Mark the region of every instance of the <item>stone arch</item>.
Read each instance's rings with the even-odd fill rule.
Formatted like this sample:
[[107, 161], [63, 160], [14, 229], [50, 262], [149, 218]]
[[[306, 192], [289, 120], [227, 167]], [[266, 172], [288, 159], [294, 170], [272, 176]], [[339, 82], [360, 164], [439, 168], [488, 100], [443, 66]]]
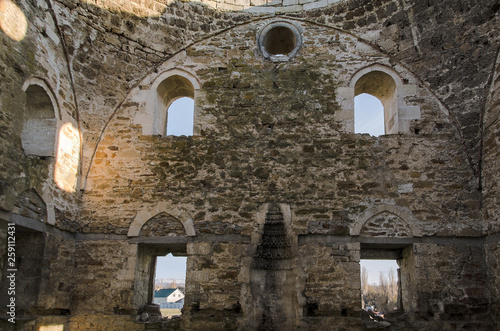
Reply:
[[139, 236], [143, 237], [156, 236], [185, 236], [186, 232], [184, 227], [181, 221], [175, 217], [165, 212], [161, 212], [151, 218], [143, 224], [140, 231]]
[[153, 81], [151, 85], [151, 90], [156, 90], [161, 83], [168, 78], [174, 76], [180, 76], [190, 82], [195, 90], [201, 89], [201, 85], [197, 77], [193, 74], [185, 70], [181, 69], [169, 69], [159, 74]]
[[48, 221], [47, 209], [47, 205], [43, 198], [41, 197], [35, 189], [29, 189], [20, 193], [15, 202], [12, 211], [15, 214], [31, 219], [44, 223]]
[[[422, 235], [418, 225], [418, 221], [408, 209], [392, 205], [384, 204], [380, 204], [366, 210], [359, 216], [351, 228], [351, 235], [356, 236], [365, 235], [363, 236], [378, 237], [421, 237]], [[376, 232], [377, 228], [382, 231]]]
[[386, 66], [379, 64], [373, 64], [363, 68], [357, 71], [352, 77], [349, 86], [354, 87], [359, 79], [368, 74], [375, 72], [381, 72], [391, 77], [396, 85], [397, 86], [402, 86], [403, 82], [400, 77], [398, 73], [392, 69]]
[[[366, 93], [376, 97], [381, 101], [384, 107], [384, 122], [385, 134], [394, 134], [408, 131], [409, 125], [408, 120], [420, 118], [420, 111], [419, 107], [412, 106], [412, 109], [405, 106], [404, 97], [411, 94], [407, 92], [403, 82], [397, 72], [390, 68], [380, 64], [374, 64], [357, 71], [352, 77], [349, 85], [353, 92], [354, 97], [362, 93]], [[413, 88], [411, 92], [416, 93], [416, 88]]]
[[339, 101], [342, 106], [343, 113], [341, 121], [346, 131], [350, 132], [354, 132], [354, 97], [363, 93], [367, 93], [376, 97], [381, 101], [384, 107], [384, 120], [385, 134], [407, 133], [410, 129], [410, 121], [420, 118], [420, 107], [406, 104], [405, 97], [417, 94], [417, 85], [405, 83], [394, 69], [381, 64], [376, 63], [360, 69], [352, 76], [347, 87], [339, 87]]
[[56, 119], [60, 121], [62, 117], [61, 112], [59, 105], [59, 104], [52, 89], [48, 83], [43, 79], [38, 77], [31, 77], [25, 81], [22, 87], [22, 89], [25, 93], [30, 86], [36, 85], [42, 88], [46, 93], [50, 99], [53, 107], [54, 108], [54, 112]]
[[[150, 96], [146, 102], [146, 108], [150, 110], [149, 112], [153, 114], [152, 125], [146, 125], [146, 128], [150, 128], [151, 132], [144, 132], [144, 125], [143, 128], [143, 134], [166, 135], [168, 112], [170, 105], [179, 98], [186, 97], [196, 100], [197, 92], [201, 87], [201, 85], [196, 77], [189, 72], [179, 69], [172, 69], [164, 72], [157, 76], [152, 83], [148, 92]], [[193, 127], [196, 125], [195, 119], [193, 119]], [[196, 119], [196, 110], [194, 116]]]
[[375, 70], [365, 74], [358, 79], [354, 87], [354, 95], [355, 97], [361, 94], [366, 93], [375, 97], [381, 102], [384, 108], [384, 134], [397, 133], [397, 119], [398, 119], [396, 98], [397, 92], [397, 88], [395, 80], [389, 75], [382, 71]]
[[32, 77], [23, 84], [22, 88], [26, 95], [26, 100], [24, 112], [24, 118], [23, 129], [21, 135], [22, 146], [26, 154], [44, 157], [54, 156], [56, 148], [58, 122], [60, 122], [61, 116], [57, 101], [50, 87], [43, 79], [36, 77]]
[[[128, 237], [136, 237], [141, 235], [141, 231], [143, 227], [147, 222], [151, 220], [156, 221], [162, 217], [167, 217], [167, 215], [179, 221], [182, 225], [184, 229], [186, 236], [194, 236], [196, 235], [194, 226], [194, 222], [187, 212], [182, 210], [175, 207], [168, 206], [167, 203], [162, 202], [158, 204], [152, 208], [142, 210], [137, 213], [129, 227]], [[168, 221], [171, 222], [171, 219]]]
[[383, 211], [373, 216], [365, 222], [360, 232], [360, 236], [367, 237], [412, 237], [412, 233], [411, 229], [408, 225], [402, 218], [397, 215], [387, 211]]

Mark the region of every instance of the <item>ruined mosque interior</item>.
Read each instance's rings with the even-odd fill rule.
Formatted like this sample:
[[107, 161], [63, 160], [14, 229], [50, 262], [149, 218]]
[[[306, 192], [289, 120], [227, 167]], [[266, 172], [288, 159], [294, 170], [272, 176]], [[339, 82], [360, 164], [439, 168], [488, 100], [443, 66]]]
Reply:
[[[500, 0], [0, 0], [0, 330], [50, 331], [87, 330], [119, 331], [140, 330], [312, 330], [500, 330]], [[397, 305], [381, 320], [363, 310], [360, 260], [392, 260], [397, 263]], [[186, 258], [184, 302], [180, 316], [165, 318], [153, 298], [157, 257], [169, 254]], [[355, 98], [369, 94], [381, 104], [380, 135], [358, 131]], [[170, 130], [179, 125], [171, 115], [173, 103], [184, 97], [193, 101], [192, 109], [181, 112], [189, 131], [178, 135]]]

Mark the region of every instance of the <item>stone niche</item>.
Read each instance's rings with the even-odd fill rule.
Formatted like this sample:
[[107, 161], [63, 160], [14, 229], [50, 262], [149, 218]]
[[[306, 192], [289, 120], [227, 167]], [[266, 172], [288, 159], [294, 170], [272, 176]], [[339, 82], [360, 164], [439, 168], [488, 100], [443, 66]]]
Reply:
[[298, 301], [296, 287], [297, 278], [296, 265], [296, 249], [292, 248], [292, 241], [290, 237], [290, 231], [286, 226], [282, 212], [279, 205], [274, 203], [269, 205], [265, 218], [260, 238], [255, 251], [250, 269], [250, 290], [251, 298], [247, 321], [249, 329], [266, 330], [287, 330], [296, 328], [298, 315]]

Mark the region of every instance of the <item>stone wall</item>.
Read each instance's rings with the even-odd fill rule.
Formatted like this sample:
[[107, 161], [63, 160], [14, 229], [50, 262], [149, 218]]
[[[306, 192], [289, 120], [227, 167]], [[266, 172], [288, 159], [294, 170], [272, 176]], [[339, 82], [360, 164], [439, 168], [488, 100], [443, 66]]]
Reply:
[[[2, 302], [8, 299], [5, 284], [7, 264], [5, 224], [9, 222], [16, 223], [16, 290], [17, 316], [35, 316], [67, 314], [70, 310], [73, 268], [74, 245], [71, 232], [61, 236], [57, 226], [74, 233], [78, 212], [78, 195], [73, 192], [68, 192], [59, 188], [53, 178], [57, 168], [58, 129], [66, 123], [77, 126], [77, 110], [62, 41], [58, 33], [58, 23], [49, 4], [42, 2], [15, 2], [7, 1], [2, 3], [2, 9], [0, 41], [2, 48], [0, 56], [0, 121], [1, 125], [0, 138], [0, 214], [2, 225]], [[38, 128], [44, 128], [36, 135], [25, 134]], [[32, 138], [28, 145], [36, 147], [35, 152], [27, 146], [26, 136]], [[5, 316], [5, 305], [2, 305], [2, 316]], [[33, 125], [39, 119], [43, 125]], [[50, 127], [50, 132], [45, 132], [46, 124]], [[46, 140], [43, 135], [50, 137], [51, 141]], [[12, 324], [7, 322], [2, 328]]]
[[[203, 86], [197, 97], [196, 124], [201, 135], [192, 137], [162, 137], [142, 135], [142, 128], [133, 122], [147, 109], [141, 95], [145, 88], [138, 87], [131, 92], [131, 96], [108, 124], [95, 155], [84, 198], [91, 221], [86, 224], [87, 214], [82, 215], [82, 226], [90, 228], [86, 231], [126, 234], [130, 220], [139, 209], [166, 201], [187, 211], [196, 223], [242, 217], [238, 224], [245, 231], [246, 220], [262, 201], [286, 201], [295, 204], [296, 228], [308, 228], [307, 218], [320, 219], [338, 218], [346, 208], [361, 204], [358, 213], [378, 199], [395, 202], [414, 211], [428, 233], [460, 233], [462, 226], [480, 235], [481, 228], [470, 227], [469, 219], [478, 217], [476, 184], [461, 145], [456, 139], [456, 132], [439, 108], [439, 103], [422, 87], [408, 102], [420, 98], [422, 111], [421, 120], [412, 124], [418, 126], [420, 135], [390, 136], [377, 139], [349, 134], [342, 129], [341, 113], [343, 100], [334, 87], [348, 86], [350, 75], [374, 62], [390, 64], [390, 60], [363, 43], [346, 36], [339, 38], [341, 44], [330, 52], [316, 40], [331, 30], [313, 25], [301, 24], [307, 39], [299, 57], [287, 63], [272, 64], [262, 60], [253, 38], [245, 37], [248, 30], [257, 31], [271, 20], [229, 30], [227, 46], [220, 46], [225, 34], [203, 41], [168, 61], [158, 69], [159, 73], [146, 78], [143, 87], [171, 68], [184, 68], [195, 74]], [[349, 67], [344, 64], [342, 56], [348, 56], [351, 60]], [[439, 131], [434, 128], [436, 122], [444, 123]], [[416, 79], [402, 70], [408, 81]], [[99, 208], [104, 197], [108, 208]], [[436, 217], [435, 209], [442, 209], [442, 216]], [[211, 64], [207, 66], [204, 59], [211, 55]], [[324, 60], [311, 63], [323, 53]], [[411, 188], [409, 192], [401, 190], [406, 185]], [[434, 207], [432, 201], [444, 202]], [[115, 218], [120, 214], [124, 222]]]
[[[111, 330], [160, 329], [162, 322], [143, 323], [137, 317], [147, 300], [154, 257], [169, 252], [187, 255], [186, 297], [182, 319], [169, 327], [188, 330], [269, 328], [316, 330], [336, 325], [345, 329], [364, 329], [361, 313], [359, 260], [363, 254], [390, 251], [400, 254], [405, 314], [393, 326], [409, 329], [491, 329], [498, 326], [498, 208], [498, 68], [498, 1], [486, 0], [474, 4], [452, 1], [391, 1], [387, 0], [234, 2], [97, 1], [56, 1], [36, 3], [21, 1], [16, 5], [29, 23], [24, 38], [11, 38], [2, 24], [0, 63], [1, 86], [0, 91], [1, 125], [0, 216], [41, 239], [36, 260], [20, 249], [19, 254], [43, 265], [33, 280], [35, 303], [25, 305], [24, 314], [38, 317], [25, 323], [24, 329], [57, 324], [72, 330]], [[23, 150], [23, 128], [31, 111], [25, 91], [31, 83], [43, 89], [45, 104], [52, 104], [57, 129], [70, 122], [82, 139], [80, 177], [75, 187], [58, 186], [54, 176], [58, 156], [31, 155]], [[353, 133], [354, 84], [360, 75], [378, 69], [394, 79], [399, 133], [376, 137]], [[153, 133], [158, 110], [156, 86], [173, 73], [193, 82], [195, 101], [195, 136], [177, 137]], [[295, 28], [301, 39], [297, 53], [289, 58], [263, 56], [260, 35], [275, 25]], [[277, 252], [270, 243], [280, 242]]]
[[485, 247], [486, 255], [487, 258], [488, 274], [490, 282], [489, 288], [490, 290], [490, 298], [491, 314], [494, 322], [498, 329], [500, 312], [498, 308], [499, 307], [498, 290], [498, 286], [500, 282], [500, 266], [498, 262], [499, 260], [499, 252], [498, 235], [496, 235], [491, 238], [490, 244], [489, 242]]
[[[22, 133], [33, 116], [30, 101], [26, 92], [31, 85], [41, 92], [52, 106], [53, 130], [58, 133], [58, 129], [65, 123], [71, 123], [76, 126], [77, 110], [75, 103], [62, 40], [58, 34], [58, 23], [49, 5], [40, 1], [36, 6], [20, 1], [19, 6], [9, 1], [5, 7], [14, 6], [19, 17], [13, 16], [13, 23], [3, 21], [3, 28], [7, 29], [8, 24], [15, 24], [16, 20], [25, 20], [29, 23], [20, 40], [12, 39], [4, 32], [0, 36], [4, 50], [1, 55], [0, 74], [3, 82], [0, 97], [2, 130], [0, 134], [2, 162], [0, 166], [0, 209], [11, 211], [19, 197], [29, 191], [36, 192], [47, 206], [45, 222], [53, 224], [64, 218], [75, 220], [77, 213], [76, 205], [78, 198], [75, 194], [69, 194], [57, 187], [53, 178], [56, 165], [56, 143], [52, 142], [52, 151], [42, 155], [32, 155], [23, 149]], [[37, 142], [41, 144], [45, 141], [41, 136]]]
[[[484, 137], [483, 146], [483, 160], [482, 158], [483, 172], [482, 182], [483, 188], [482, 201], [483, 205], [482, 212], [482, 216], [488, 225], [487, 233], [491, 235], [486, 246], [491, 285], [490, 284], [492, 303], [492, 307], [497, 307], [499, 303], [496, 288], [498, 288], [499, 277], [498, 252], [498, 239], [499, 219], [498, 170], [499, 150], [500, 142], [498, 138], [500, 127], [499, 121], [500, 99], [500, 62], [498, 56], [494, 68], [494, 73], [491, 77], [487, 106], [484, 115], [483, 133]], [[500, 314], [497, 309], [493, 309], [492, 314], [498, 322]]]
[[[121, 309], [130, 310], [132, 302], [132, 295], [131, 290], [133, 286], [136, 264], [137, 247], [126, 242], [115, 240], [84, 240], [77, 243], [75, 262], [75, 286], [72, 304], [72, 309], [75, 314], [85, 314], [101, 312], [107, 314], [111, 314], [117, 309]], [[113, 282], [109, 281], [113, 278]]]
[[[460, 329], [468, 327], [479, 329], [491, 329], [490, 311], [487, 297], [488, 287], [487, 267], [485, 263], [482, 242], [478, 241], [479, 245], [469, 244], [465, 241], [460, 246], [452, 244], [441, 244], [435, 245], [421, 244], [417, 245], [415, 254], [418, 258], [416, 284], [426, 284], [425, 289], [419, 286], [417, 290], [418, 301], [417, 309], [422, 319], [434, 320], [436, 327], [443, 328]], [[436, 256], [441, 257], [436, 260]]]

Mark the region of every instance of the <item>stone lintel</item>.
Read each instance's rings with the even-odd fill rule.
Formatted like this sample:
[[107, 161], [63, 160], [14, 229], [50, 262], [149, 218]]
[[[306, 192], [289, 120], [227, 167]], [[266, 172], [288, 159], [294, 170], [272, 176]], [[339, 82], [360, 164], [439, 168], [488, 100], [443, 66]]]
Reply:
[[199, 234], [195, 237], [193, 237], [194, 241], [194, 242], [198, 243], [205, 242], [215, 243], [226, 242], [238, 242], [244, 244], [248, 244], [252, 241], [250, 236], [235, 234], [224, 234], [220, 235], [210, 234]]
[[62, 237], [68, 239], [75, 239], [75, 234], [68, 231], [61, 230], [50, 224], [40, 222], [23, 216], [11, 213], [9, 217], [9, 222], [16, 224], [16, 231], [22, 230], [17, 227], [21, 227], [28, 230], [38, 232], [48, 233]]
[[328, 245], [329, 244], [350, 243], [351, 241], [351, 237], [349, 236], [326, 235], [324, 234], [310, 234], [308, 235], [299, 235], [298, 240], [298, 242], [299, 246], [311, 243], [316, 243]]

